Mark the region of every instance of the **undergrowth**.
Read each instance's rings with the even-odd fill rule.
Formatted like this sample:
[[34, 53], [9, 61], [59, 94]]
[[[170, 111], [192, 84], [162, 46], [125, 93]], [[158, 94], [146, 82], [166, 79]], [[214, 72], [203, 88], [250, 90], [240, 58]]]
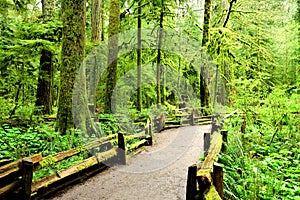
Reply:
[[[260, 105], [244, 107], [244, 114], [241, 116], [234, 116], [227, 120], [224, 127], [229, 131], [229, 141], [226, 153], [220, 155], [220, 161], [223, 165], [225, 171], [224, 175], [225, 193], [227, 199], [289, 199], [291, 200], [300, 199], [300, 117], [300, 95], [293, 95], [289, 97], [283, 92], [275, 91]], [[244, 133], [241, 132], [241, 127], [243, 123], [243, 115], [245, 116], [246, 125]]]
[[38, 153], [42, 153], [42, 156], [46, 156], [70, 149], [82, 145], [82, 142], [79, 136], [80, 132], [75, 130], [71, 130], [65, 135], [60, 135], [60, 133], [55, 131], [53, 123], [45, 123], [44, 125], [35, 127], [13, 127], [8, 124], [3, 124], [0, 127], [0, 160], [2, 159], [11, 158], [15, 160], [23, 158]]

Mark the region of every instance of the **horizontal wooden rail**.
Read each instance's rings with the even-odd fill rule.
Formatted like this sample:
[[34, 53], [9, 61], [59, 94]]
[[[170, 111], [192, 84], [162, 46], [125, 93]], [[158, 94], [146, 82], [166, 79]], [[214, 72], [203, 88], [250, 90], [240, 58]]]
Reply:
[[201, 169], [207, 169], [212, 170], [214, 161], [215, 162], [217, 162], [218, 158], [218, 154], [221, 152], [222, 144], [222, 137], [221, 133], [217, 132], [218, 133], [214, 133], [211, 138], [210, 145], [208, 152], [208, 154], [205, 159], [203, 163], [202, 164]]
[[146, 136], [146, 132], [144, 131], [141, 132], [136, 134], [125, 136], [125, 137], [126, 140], [130, 140], [140, 138], [144, 136]]
[[[108, 138], [101, 138], [90, 142], [87, 144], [77, 148], [72, 149], [52, 155], [44, 157], [43, 158], [41, 154], [37, 154], [24, 159], [9, 163], [0, 167], [0, 198], [6, 198], [11, 192], [15, 192], [24, 199], [29, 199], [31, 195], [39, 191], [43, 188], [47, 188], [53, 183], [59, 180], [64, 179], [72, 175], [106, 160], [112, 159], [113, 157], [117, 156], [117, 151], [110, 142]], [[79, 154], [79, 153], [89, 149], [93, 149], [95, 148], [104, 149], [103, 152], [97, 153], [96, 156], [87, 159], [81, 162], [59, 172], [57, 172], [46, 177], [37, 180], [32, 183], [32, 173], [37, 170], [41, 168], [48, 167], [56, 163], [73, 156]]]
[[[52, 155], [43, 158], [40, 154], [27, 159], [24, 161], [19, 161], [2, 166], [0, 176], [7, 178], [8, 174], [16, 171], [14, 178], [10, 181], [0, 187], [0, 198], [13, 191], [18, 191], [18, 195], [22, 196], [23, 199], [27, 199], [34, 198], [38, 199], [66, 186], [87, 176], [87, 174], [93, 174], [101, 171], [112, 165], [119, 164], [126, 164], [126, 155], [129, 149], [132, 152], [146, 145], [152, 145], [152, 129], [151, 120], [146, 120], [145, 130], [138, 134], [129, 136], [125, 136], [121, 133], [117, 134], [111, 134], [104, 138], [94, 139], [88, 143], [82, 146]], [[34, 181], [32, 181], [32, 172], [41, 168], [49, 166], [87, 150], [92, 150], [94, 156], [88, 158], [76, 164], [47, 176]], [[140, 139], [135, 143], [130, 145], [128, 149], [126, 147], [126, 140], [131, 140], [133, 139]], [[117, 141], [118, 147], [113, 146], [112, 141]], [[26, 165], [24, 164], [26, 160], [31, 161]], [[20, 175], [23, 178], [19, 180]]]
[[2, 166], [10, 163], [13, 162], [13, 159], [2, 159], [4, 160], [0, 160], [0, 168]]
[[144, 146], [151, 146], [152, 144], [152, 125], [150, 120], [148, 119], [147, 119], [145, 127], [145, 130], [139, 133], [127, 136], [125, 136], [125, 140], [127, 141], [135, 139], [137, 139], [139, 140], [134, 143], [129, 145], [128, 149], [127, 147], [127, 152], [131, 152], [136, 150]]
[[[40, 154], [35, 155], [21, 160], [10, 163], [3, 162], [2, 167], [0, 164], [0, 199], [6, 197], [13, 192], [16, 193], [24, 199], [37, 198], [41, 197], [81, 179], [89, 174], [95, 173], [105, 169], [111, 164], [126, 164], [126, 156], [129, 151], [131, 153], [138, 152], [141, 147], [152, 145], [152, 132], [159, 132], [167, 127], [167, 116], [161, 115], [152, 121], [148, 119], [138, 122], [145, 122], [144, 131], [134, 135], [125, 136], [121, 133], [117, 134], [110, 134], [103, 138], [95, 139], [82, 146], [52, 155], [44, 157]], [[47, 167], [78, 154], [87, 150], [91, 150], [95, 156], [90, 157], [74, 165], [37, 180], [32, 181], [32, 175], [34, 171]], [[183, 113], [174, 115], [178, 118], [179, 116], [188, 123], [187, 125], [206, 123], [210, 122], [211, 117], [203, 117], [195, 115], [196, 111], [189, 113]], [[137, 139], [135, 143], [126, 146], [126, 141], [132, 140]], [[118, 144], [118, 147], [114, 147], [114, 144]], [[183, 122], [181, 118], [179, 122]], [[181, 126], [184, 124], [178, 124]]]
[[37, 180], [33, 182], [31, 191], [32, 193], [39, 192], [41, 189], [51, 187], [51, 184], [60, 180], [66, 179], [70, 176], [86, 169], [99, 164], [99, 163], [107, 161], [113, 157], [117, 155], [117, 153], [116, 148], [112, 148], [112, 149], [106, 152], [96, 154], [96, 156], [91, 157], [84, 160], [68, 168], [55, 173], [45, 177]]
[[211, 135], [210, 133], [204, 133], [204, 150], [206, 154], [205, 160], [197, 165], [193, 165], [189, 167], [188, 171], [188, 175], [186, 195], [186, 200], [199, 199], [223, 199], [223, 188], [224, 190], [223, 181], [223, 168], [217, 163], [218, 159], [218, 155], [222, 150], [225, 144], [224, 144], [227, 140], [227, 131], [222, 131], [220, 132], [216, 132]]
[[185, 126], [196, 125], [207, 125], [212, 123], [212, 118], [214, 117], [213, 115], [207, 116], [196, 116], [197, 111], [192, 111], [189, 113], [184, 112], [186, 113], [177, 114], [165, 117], [164, 125], [162, 125], [160, 126], [164, 128], [162, 130], [173, 128], [177, 128]]

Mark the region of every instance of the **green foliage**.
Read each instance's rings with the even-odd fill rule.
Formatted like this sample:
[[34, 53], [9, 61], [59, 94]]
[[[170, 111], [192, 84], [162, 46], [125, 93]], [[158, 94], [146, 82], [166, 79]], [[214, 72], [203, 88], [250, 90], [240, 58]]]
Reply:
[[299, 100], [300, 96], [295, 94], [289, 97], [283, 90], [279, 89], [270, 94], [263, 105], [249, 106], [246, 111], [247, 121], [246, 130], [245, 134], [240, 133], [240, 129], [242, 120], [237, 116], [227, 121], [225, 128], [229, 130], [230, 138], [227, 153], [221, 155], [220, 159], [224, 166], [225, 170], [225, 176], [226, 196], [231, 199], [294, 199], [300, 196], [300, 187], [299, 183], [300, 179], [299, 167], [300, 159], [299, 115], [300, 105]]
[[115, 134], [121, 131], [115, 119], [113, 114], [101, 114], [97, 117], [99, 117], [101, 125], [101, 130], [104, 132], [102, 133], [108, 134], [106, 135], [113, 133], [111, 134]]
[[45, 24], [26, 20], [21, 17], [2, 17], [0, 19], [1, 23], [0, 38], [0, 73], [1, 77], [0, 86], [0, 91], [1, 97], [0, 102], [4, 111], [0, 115], [0, 119], [11, 117], [12, 111], [14, 108], [18, 113], [18, 109], [26, 109], [30, 112], [25, 116], [18, 115], [25, 119], [32, 112], [31, 109], [35, 100], [35, 92], [37, 84], [37, 80], [39, 69], [39, 61], [42, 49], [47, 49], [53, 52], [54, 56], [53, 62], [55, 67], [58, 68], [58, 55], [60, 46], [61, 30], [61, 21], [53, 21]]
[[53, 124], [46, 124], [41, 126], [31, 127], [14, 127], [8, 124], [3, 124], [0, 128], [0, 149], [1, 147], [0, 155], [0, 159], [11, 158], [17, 160], [33, 154], [42, 153], [43, 157], [49, 155], [63, 151], [82, 145], [80, 134], [82, 133], [74, 130], [67, 133], [66, 135], [62, 136], [57, 132], [54, 131]]
[[89, 157], [89, 154], [86, 152], [82, 152], [79, 154], [63, 160], [57, 163], [56, 162], [55, 160], [51, 161], [43, 166], [40, 167], [43, 167], [39, 169], [33, 172], [33, 180], [37, 180], [38, 179], [55, 173], [59, 175], [61, 170], [66, 169], [80, 162]]
[[[294, 41], [299, 40], [299, 1], [293, 0], [276, 1], [240, 0], [235, 2], [227, 25], [223, 28], [223, 23], [228, 13], [228, 3], [233, 1], [215, 0], [213, 4], [210, 32], [210, 41], [206, 49], [213, 61], [217, 65], [222, 78], [226, 84], [226, 94], [229, 98], [229, 107], [239, 108], [246, 116], [246, 130], [244, 134], [239, 133], [243, 120], [238, 116], [231, 117], [226, 124], [230, 136], [227, 153], [219, 156], [225, 170], [225, 194], [230, 199], [300, 199], [299, 170], [300, 160], [299, 94], [300, 80], [299, 55], [300, 44]], [[50, 50], [54, 56], [53, 62], [56, 69], [61, 70], [60, 64], [62, 25], [61, 19], [62, 15], [67, 18], [67, 12], [61, 12], [60, 1], [56, 1], [55, 19], [46, 23], [42, 20], [41, 11], [32, 0], [0, 0], [0, 159], [11, 158], [15, 160], [40, 152], [45, 156], [50, 155], [82, 145], [80, 131], [72, 130], [63, 136], [54, 131], [54, 123], [44, 123], [42, 116], [33, 115], [41, 53], [42, 49]], [[97, 114], [100, 118], [101, 130], [107, 135], [126, 131], [125, 134], [130, 135], [141, 129], [141, 125], [133, 125], [132, 121], [157, 116], [164, 112], [170, 113], [179, 103], [179, 97], [166, 88], [166, 102], [161, 109], [156, 109], [156, 84], [142, 85], [142, 98], [143, 110], [139, 113], [135, 107], [137, 99], [135, 91], [130, 97], [129, 110], [126, 110], [127, 118], [102, 113], [105, 98], [106, 82], [108, 72], [106, 71], [100, 81], [97, 91]], [[152, 35], [157, 36], [159, 24], [160, 12], [164, 11], [164, 28], [169, 28], [185, 34], [199, 43], [199, 49], [202, 39], [202, 9], [190, 2], [165, 0], [163, 9], [160, 0], [150, 1], [141, 0], [142, 10], [142, 27], [152, 29]], [[162, 51], [162, 64], [175, 71], [192, 86], [198, 98], [200, 97], [199, 84], [199, 75], [191, 63], [185, 60], [184, 55], [175, 55], [171, 52]], [[35, 172], [34, 179], [54, 173], [81, 161], [88, 156], [86, 151], [56, 164], [53, 158], [42, 163], [43, 168]], [[122, 11], [128, 8], [130, 12], [120, 21], [120, 32], [137, 27], [137, 0], [121, 1]], [[157, 50], [153, 49], [157, 44], [157, 37], [142, 42], [142, 65], [156, 66]], [[132, 51], [125, 55], [119, 56], [117, 75], [119, 80], [136, 66], [136, 52]], [[104, 0], [104, 25], [108, 22], [109, 0]], [[65, 79], [73, 71], [62, 76], [61, 81], [57, 72], [55, 76], [55, 88], [56, 93], [60, 80], [63, 84]], [[128, 48], [127, 44], [134, 43], [136, 38], [126, 38], [119, 48]], [[211, 108], [201, 108], [198, 99], [188, 102], [194, 107], [205, 110]], [[79, 52], [77, 47], [74, 52], [65, 56], [65, 64]], [[86, 44], [86, 51], [89, 52], [97, 45], [81, 41]], [[136, 85], [136, 79], [131, 79], [125, 84]], [[77, 38], [73, 33], [69, 34], [71, 43]], [[77, 22], [69, 21], [75, 23], [70, 25], [69, 31], [73, 31]], [[128, 141], [128, 145], [138, 142], [138, 138]], [[179, 78], [174, 85], [178, 86], [184, 82]], [[54, 94], [53, 99], [56, 105], [58, 94]], [[90, 22], [86, 21], [89, 35]], [[155, 81], [155, 77], [150, 77], [150, 72], [147, 78]], [[103, 29], [107, 36], [107, 26]], [[82, 32], [85, 26], [78, 27]], [[115, 10], [117, 19], [119, 10]], [[142, 39], [148, 37], [142, 33]]]

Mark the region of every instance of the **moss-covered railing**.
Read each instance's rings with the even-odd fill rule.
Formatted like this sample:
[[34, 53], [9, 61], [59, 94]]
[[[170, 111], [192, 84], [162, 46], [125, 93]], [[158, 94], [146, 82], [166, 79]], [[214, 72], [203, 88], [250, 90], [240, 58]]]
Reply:
[[218, 159], [218, 155], [225, 146], [224, 144], [226, 140], [227, 136], [227, 131], [222, 131], [220, 132], [214, 132], [211, 136], [209, 132], [204, 134], [204, 154], [206, 155], [205, 160], [201, 163], [192, 165], [188, 169], [188, 175], [186, 195], [186, 200], [203, 199], [223, 199], [223, 168], [217, 163]]
[[[152, 126], [150, 120], [147, 120], [144, 130], [137, 134], [125, 136], [121, 133], [115, 134], [111, 134], [105, 137], [92, 139], [85, 145], [52, 155], [44, 157], [40, 154], [33, 155], [14, 162], [3, 162], [0, 166], [0, 199], [18, 199], [22, 200], [33, 199], [40, 199], [54, 193], [54, 192], [74, 183], [91, 176], [104, 170], [111, 166], [119, 164], [124, 165], [128, 157], [131, 156], [141, 149], [142, 147], [152, 145]], [[33, 173], [41, 169], [57, 165], [64, 160], [65, 160], [86, 151], [90, 152], [91, 156], [86, 159], [63, 170], [57, 170], [51, 174], [33, 181]], [[132, 143], [128, 144], [128, 142], [133, 140], [137, 142]]]
[[[131, 135], [123, 135], [122, 133], [112, 134], [102, 138], [95, 138], [88, 143], [82, 146], [52, 155], [44, 157], [40, 154], [38, 154], [13, 162], [9, 160], [0, 163], [0, 199], [19, 199], [23, 200], [32, 199], [40, 199], [48, 196], [52, 194], [56, 191], [64, 188], [69, 185], [91, 176], [104, 170], [113, 165], [120, 164], [126, 164], [127, 159], [144, 149], [144, 147], [152, 145], [152, 134], [170, 128], [176, 128], [187, 125], [206, 124], [211, 123], [212, 116], [199, 117], [197, 112], [193, 111], [189, 112], [182, 112], [179, 110], [168, 116], [162, 115], [152, 120], [148, 119], [144, 122], [145, 128], [139, 133]], [[33, 180], [33, 173], [44, 168], [54, 166], [67, 159], [77, 155], [86, 151], [90, 152], [91, 156], [63, 170], [55, 170], [52, 174]]]
[[159, 132], [160, 131], [172, 128], [177, 128], [186, 126], [197, 125], [202, 125], [211, 124], [214, 117], [213, 115], [206, 116], [202, 116], [199, 111], [195, 110], [179, 109], [175, 109], [171, 114], [167, 115], [161, 115], [155, 118], [154, 117], [154, 122], [155, 132]]
[[205, 200], [216, 200], [223, 199], [223, 188], [224, 190], [223, 181], [223, 168], [217, 163], [218, 159], [218, 154], [226, 151], [227, 135], [228, 131], [223, 130], [219, 130], [222, 128], [224, 119], [228, 118], [233, 115], [237, 113], [237, 109], [231, 113], [226, 115], [222, 118], [218, 116], [213, 116], [212, 123], [212, 128], [211, 133], [204, 133], [203, 142], [204, 140], [204, 155], [205, 157], [204, 162], [192, 165], [188, 168], [188, 172], [186, 192], [186, 200], [192, 200], [196, 199]]

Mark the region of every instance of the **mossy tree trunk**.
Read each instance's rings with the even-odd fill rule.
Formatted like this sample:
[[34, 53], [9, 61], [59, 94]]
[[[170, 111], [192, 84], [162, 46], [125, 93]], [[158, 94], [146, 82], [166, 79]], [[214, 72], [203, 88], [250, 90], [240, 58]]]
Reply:
[[139, 1], [138, 4], [138, 27], [137, 38], [138, 42], [137, 47], [137, 83], [137, 110], [140, 111], [142, 110], [142, 97], [141, 80], [141, 61], [142, 51], [141, 34], [142, 23], [141, 16], [141, 1]]
[[57, 119], [57, 127], [59, 131], [64, 135], [68, 129], [74, 127], [74, 122], [72, 114], [72, 93], [74, 86], [75, 76], [83, 61], [85, 54], [85, 42], [86, 26], [85, 28], [86, 20], [86, 0], [76, 0], [72, 1], [66, 0], [62, 0], [62, 18], [63, 22], [62, 39], [62, 55], [61, 53], [62, 60], [60, 74], [60, 84], [59, 99]]
[[205, 0], [204, 11], [204, 16], [203, 31], [202, 46], [206, 46], [209, 41], [209, 35], [210, 23], [212, 2], [212, 0]]
[[[91, 42], [94, 43], [99, 43], [103, 38], [103, 24], [102, 26], [103, 20], [103, 0], [92, 0], [91, 17]], [[94, 66], [93, 67], [89, 67], [86, 69], [87, 81], [87, 90], [89, 108], [93, 114], [95, 112], [96, 104], [96, 89], [98, 81], [97, 79], [98, 71], [97, 62], [94, 62]], [[97, 60], [96, 55], [93, 59]]]
[[[296, 19], [298, 23], [298, 53], [300, 49], [300, 0], [297, 0], [297, 6]], [[296, 65], [295, 69], [296, 69], [295, 73], [295, 77], [296, 85], [300, 86], [300, 57], [299, 55], [296, 61], [297, 62]], [[298, 94], [300, 94], [300, 90], [298, 90]]]
[[[52, 112], [52, 98], [53, 94], [54, 72], [54, 68], [52, 60], [53, 56], [53, 53], [48, 49], [44, 49], [43, 48], [42, 53], [40, 60], [40, 66], [37, 89], [35, 106], [37, 107], [36, 113], [45, 114], [51, 114]], [[53, 20], [53, 18], [54, 0], [42, 0], [42, 10], [44, 24], [51, 20]]]
[[105, 107], [105, 112], [107, 113], [111, 113], [112, 96], [114, 88], [116, 84], [117, 78], [117, 72], [118, 50], [118, 37], [120, 22], [120, 1], [118, 0], [111, 0], [110, 3], [110, 13], [109, 20], [108, 49], [109, 49], [108, 56], [108, 73], [106, 82], [106, 86]]
[[162, 70], [161, 61], [161, 51], [163, 35], [163, 28], [164, 10], [164, 0], [161, 0], [161, 8], [160, 17], [159, 26], [160, 28], [158, 34], [159, 34], [158, 37], [157, 54], [157, 66], [156, 70], [157, 70], [156, 74], [157, 90], [157, 103], [158, 105], [162, 103], [161, 90], [161, 74]]
[[91, 42], [98, 42], [102, 40], [102, 22], [103, 8], [102, 3], [103, 5], [103, 0], [92, 0], [91, 17], [91, 25], [92, 31]]
[[[205, 0], [204, 11], [204, 17], [203, 30], [202, 45], [203, 47], [207, 46], [207, 45], [209, 41], [209, 37], [210, 21], [211, 12], [212, 0]], [[201, 68], [200, 85], [200, 93], [201, 105], [203, 108], [209, 106], [209, 96], [208, 89], [207, 85], [205, 81], [205, 73], [203, 67]]]

